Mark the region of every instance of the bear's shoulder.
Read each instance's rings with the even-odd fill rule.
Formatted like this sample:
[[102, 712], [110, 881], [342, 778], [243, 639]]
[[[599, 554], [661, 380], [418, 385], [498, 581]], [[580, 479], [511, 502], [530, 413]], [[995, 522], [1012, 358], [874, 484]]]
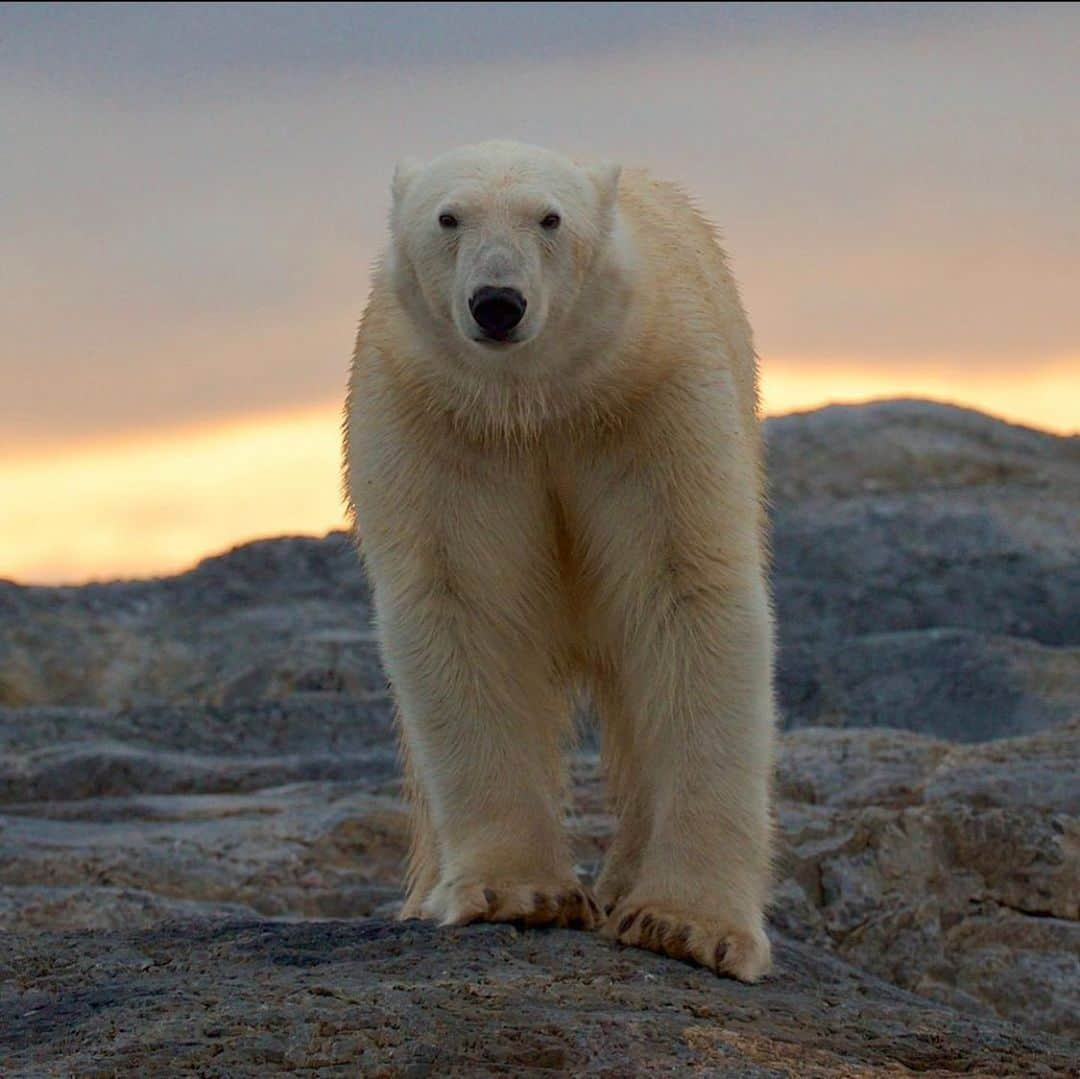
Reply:
[[674, 264], [685, 270], [696, 264], [708, 279], [729, 288], [727, 258], [717, 229], [701, 210], [695, 201], [679, 183], [658, 177], [644, 169], [625, 169], [620, 180], [618, 202], [620, 212], [630, 223], [645, 249], [651, 250], [654, 258], [658, 258], [666, 272]]
[[667, 225], [684, 228], [688, 226], [712, 234], [715, 230], [688, 192], [677, 182], [658, 177], [646, 169], [632, 168], [623, 170], [619, 184], [619, 206], [636, 219], [642, 219], [659, 226]]

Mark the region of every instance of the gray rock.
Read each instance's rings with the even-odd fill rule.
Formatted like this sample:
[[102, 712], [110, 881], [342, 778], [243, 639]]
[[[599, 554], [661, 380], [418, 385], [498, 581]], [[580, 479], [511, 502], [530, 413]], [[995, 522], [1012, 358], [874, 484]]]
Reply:
[[390, 702], [384, 693], [374, 698], [324, 694], [292, 694], [280, 700], [240, 702], [221, 707], [209, 704], [159, 703], [119, 709], [54, 707], [0, 708], [0, 752], [27, 752], [54, 747], [60, 743], [87, 741], [112, 741], [145, 748], [215, 754], [254, 756], [315, 753], [328, 751], [354, 753], [377, 749], [390, 750], [394, 747]]
[[[781, 973], [763, 987], [745, 988], [640, 952], [613, 950], [591, 935], [489, 929], [441, 934], [428, 927], [321, 922], [393, 914], [406, 839], [389, 699], [370, 625], [371, 598], [345, 535], [248, 544], [171, 579], [35, 589], [0, 581], [0, 935], [0, 1055], [6, 1075], [183, 1071], [236, 1076], [309, 1065], [330, 1073], [402, 1074], [566, 1071], [832, 1075], [908, 1070], [1064, 1075], [1080, 1063], [1058, 1035], [1077, 1036], [1080, 1011], [1080, 451], [1077, 439], [1055, 438], [949, 407], [894, 401], [770, 421], [777, 596], [781, 620], [780, 691], [787, 723], [777, 774], [780, 862], [772, 924], [783, 936]], [[571, 761], [579, 869], [593, 874], [614, 828], [591, 738]]]
[[[1076, 922], [1078, 824], [1073, 777], [1080, 762], [1078, 728], [1074, 725], [1024, 738], [964, 747], [898, 730], [804, 729], [785, 737], [779, 767], [781, 876], [773, 922], [790, 936], [837, 954], [899, 985], [976, 1012], [1014, 1017], [1060, 1032], [1077, 1031]], [[175, 722], [168, 707], [94, 716], [95, 733], [125, 766], [103, 774], [97, 759], [90, 786], [74, 784], [70, 796], [27, 771], [21, 801], [9, 801], [0, 817], [0, 927], [25, 935], [45, 928], [156, 925], [187, 909], [220, 917], [246, 910], [277, 918], [352, 917], [394, 909], [406, 843], [406, 815], [399, 798], [390, 731], [369, 732], [364, 755], [340, 755], [335, 764], [351, 774], [328, 782], [328, 757], [307, 751], [311, 732], [299, 722], [291, 737], [269, 725], [251, 739], [263, 754], [273, 747], [287, 755], [244, 758], [236, 753], [236, 735], [267, 709], [238, 714], [236, 731], [219, 710], [216, 725]], [[584, 752], [573, 763], [575, 814], [571, 819], [584, 872], [593, 872], [613, 832], [596, 755]], [[1055, 1006], [1034, 1008], [1035, 997], [1010, 993], [1011, 968], [999, 957], [1012, 954], [1028, 971], [1042, 971]], [[57, 774], [79, 775], [87, 744], [71, 743], [46, 754]], [[140, 742], [133, 768], [114, 741], [123, 731]], [[979, 962], [968, 952], [968, 922], [980, 924]], [[38, 762], [36, 753], [0, 756], [0, 773], [12, 760]], [[198, 745], [196, 754], [181, 749], [185, 730]], [[286, 776], [296, 782], [272, 788], [258, 783]], [[52, 709], [52, 729], [68, 729]], [[993, 926], [1007, 926], [1005, 936], [992, 939]], [[196, 709], [174, 709], [189, 721]]]
[[779, 698], [792, 726], [880, 726], [929, 732], [957, 741], [981, 741], [1054, 727], [1080, 714], [1080, 648], [1046, 646], [1030, 641], [954, 629], [934, 629], [858, 636], [835, 645], [815, 644], [789, 646], [784, 653], [779, 676]]
[[[1080, 771], [1080, 731], [1074, 725], [1032, 737], [962, 747], [901, 732], [805, 730], [787, 736], [779, 770], [784, 879], [777, 895], [776, 923], [803, 940], [813, 940], [897, 984], [971, 1010], [989, 1010], [1051, 1030], [1077, 1035], [1080, 1006], [1078, 898], [1080, 894], [1080, 824], [1075, 777]], [[1037, 993], [1013, 992], [1014, 963], [1043, 980]]]
[[[39, 915], [24, 916], [24, 907], [37, 907], [58, 888], [77, 889], [93, 884], [232, 909], [237, 905], [263, 914], [299, 917], [335, 917], [367, 914], [396, 893], [400, 864], [406, 845], [406, 818], [400, 801], [371, 792], [371, 784], [322, 782], [272, 788], [248, 794], [156, 795], [18, 804], [6, 806], [0, 830], [0, 891], [7, 899], [6, 928], [23, 932], [40, 928]], [[97, 916], [85, 917], [86, 903], [57, 911], [55, 924], [93, 925]], [[150, 905], [143, 916], [156, 921], [156, 909]], [[104, 891], [99, 903], [110, 903], [110, 892]]]
[[0, 803], [116, 797], [135, 789], [149, 793], [243, 791], [278, 786], [302, 780], [342, 780], [393, 776], [396, 770], [394, 759], [382, 750], [366, 754], [319, 754], [270, 758], [248, 757], [228, 759], [143, 750], [107, 742], [61, 744], [24, 755], [7, 754], [0, 758]]
[[0, 1048], [9, 1075], [132, 1074], [258, 1075], [301, 1068], [328, 1075], [677, 1074], [849, 1076], [896, 1072], [1063, 1075], [1079, 1063], [1074, 1048], [1065, 1041], [985, 1018], [975, 1019], [888, 985], [802, 945], [780, 942], [777, 975], [750, 988], [670, 961], [609, 945], [592, 934], [488, 926], [446, 931], [374, 920], [354, 923], [186, 922], [138, 932], [102, 932], [11, 938], [5, 960], [16, 974], [0, 990]]
[[1077, 816], [1080, 809], [1080, 793], [1075, 774], [1080, 757], [1080, 718], [1055, 729], [1030, 736], [962, 746], [900, 730], [806, 728], [786, 733], [777, 767], [779, 794], [790, 801], [841, 807], [887, 806], [896, 807], [953, 800], [977, 807], [1026, 807]]
[[204, 561], [192, 571], [170, 578], [58, 588], [24, 587], [0, 580], [0, 705], [61, 704], [112, 706], [167, 700], [218, 701], [328, 688], [360, 695], [386, 692], [369, 627], [371, 615], [369, 595], [356, 554], [343, 532], [322, 539], [288, 538], [251, 543]]
[[846, 498], [863, 494], [954, 490], [1014, 483], [1042, 488], [1049, 484], [1075, 488], [1079, 481], [1075, 469], [1080, 462], [1080, 439], [1055, 435], [996, 419], [974, 410], [919, 399], [897, 399], [857, 405], [835, 405], [767, 420], [770, 485], [775, 498], [788, 502], [817, 497]]
[[[1050, 436], [949, 406], [901, 401], [821, 411], [769, 421], [767, 427], [774, 498], [774, 574], [781, 639], [779, 686], [785, 719], [793, 725], [891, 726], [972, 741], [1053, 727], [1080, 708], [1080, 439]], [[245, 545], [174, 578], [65, 588], [24, 588], [0, 581], [0, 705], [132, 706], [159, 701], [237, 704], [309, 691], [385, 702], [385, 686], [370, 628], [371, 604], [358, 562], [343, 533], [322, 540], [284, 539]]]
[[770, 475], [774, 493], [775, 578], [782, 638], [786, 645], [809, 641], [827, 645], [863, 635], [949, 627], [1058, 645], [1080, 642], [1080, 437], [1063, 438], [1003, 423], [972, 411], [914, 400], [835, 408], [769, 421]]

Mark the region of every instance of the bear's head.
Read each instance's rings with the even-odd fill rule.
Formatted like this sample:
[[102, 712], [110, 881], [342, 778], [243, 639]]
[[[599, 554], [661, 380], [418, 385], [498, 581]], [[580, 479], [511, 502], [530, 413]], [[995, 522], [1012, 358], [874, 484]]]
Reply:
[[454, 150], [425, 165], [403, 162], [395, 171], [391, 220], [392, 244], [388, 266], [401, 304], [441, 346], [485, 366], [511, 351], [520, 354], [572, 319], [595, 261], [612, 234], [619, 173], [618, 166], [584, 167], [553, 152], [500, 140]]

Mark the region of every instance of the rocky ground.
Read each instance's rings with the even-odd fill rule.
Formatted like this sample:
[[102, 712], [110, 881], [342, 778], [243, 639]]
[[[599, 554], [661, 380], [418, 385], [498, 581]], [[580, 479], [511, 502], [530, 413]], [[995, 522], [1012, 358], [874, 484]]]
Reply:
[[[1080, 713], [1080, 443], [1002, 424], [976, 413], [910, 401], [785, 417], [769, 424], [785, 732], [779, 767], [782, 868], [772, 926], [782, 962], [767, 984], [749, 988], [579, 933], [482, 928], [448, 932], [391, 922], [405, 835], [387, 698], [371, 633], [368, 591], [344, 536], [251, 543], [175, 578], [52, 589], [0, 584], [0, 1074], [32, 1075], [186, 1071], [233, 1075], [306, 1068], [382, 1074], [696, 1071], [740, 1075], [858, 1075], [883, 1073], [1080, 1074]], [[612, 830], [590, 739], [574, 757], [575, 828], [582, 872], [592, 873]]]

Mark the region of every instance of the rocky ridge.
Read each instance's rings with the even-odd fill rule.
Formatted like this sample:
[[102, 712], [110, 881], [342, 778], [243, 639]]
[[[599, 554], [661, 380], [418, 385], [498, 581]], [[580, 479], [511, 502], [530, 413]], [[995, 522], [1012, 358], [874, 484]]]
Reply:
[[[249, 543], [177, 577], [66, 588], [30, 588], [0, 581], [0, 958], [0, 1059], [21, 1074], [111, 1073], [166, 1065], [233, 1075], [301, 1066], [366, 1073], [704, 1070], [746, 1075], [869, 1074], [896, 1069], [1062, 1075], [1077, 1067], [1080, 966], [1080, 443], [925, 402], [890, 402], [782, 418], [768, 424], [784, 733], [777, 777], [782, 857], [773, 923], [782, 963], [775, 979], [751, 989], [580, 934], [481, 927], [443, 935], [425, 926], [391, 924], [405, 835], [388, 699], [370, 626], [370, 595], [345, 536]], [[582, 873], [592, 873], [612, 832], [594, 747], [588, 737], [573, 758], [574, 827]]]

